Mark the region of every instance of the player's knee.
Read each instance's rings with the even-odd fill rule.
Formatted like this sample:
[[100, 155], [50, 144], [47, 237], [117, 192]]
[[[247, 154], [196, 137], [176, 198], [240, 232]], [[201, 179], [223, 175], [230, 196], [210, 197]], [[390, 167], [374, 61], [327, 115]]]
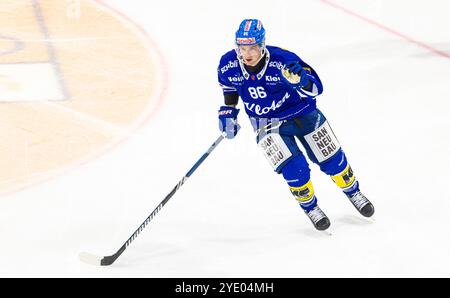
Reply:
[[335, 175], [343, 171], [347, 166], [348, 165], [346, 157], [342, 149], [339, 149], [337, 153], [333, 156], [327, 160], [319, 164], [321, 171], [331, 176]]
[[281, 172], [284, 178], [290, 187], [299, 187], [307, 183], [310, 179], [310, 170], [305, 158], [301, 153], [293, 158], [282, 168]]

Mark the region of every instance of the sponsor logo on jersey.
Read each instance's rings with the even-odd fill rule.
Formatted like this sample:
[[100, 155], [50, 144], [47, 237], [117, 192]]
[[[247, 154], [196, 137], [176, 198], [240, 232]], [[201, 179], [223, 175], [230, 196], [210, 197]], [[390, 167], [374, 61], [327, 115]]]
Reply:
[[266, 81], [271, 82], [276, 82], [281, 81], [281, 78], [277, 76], [271, 76], [267, 75], [265, 76], [266, 80]]
[[284, 69], [285, 65], [281, 62], [277, 61], [271, 61], [268, 66], [269, 67], [274, 67], [280, 70]]
[[284, 103], [290, 96], [288, 92], [286, 92], [282, 99], [278, 101], [274, 100], [271, 105], [266, 107], [262, 107], [259, 105], [254, 103], [250, 103], [244, 102], [246, 109], [260, 116], [265, 115], [272, 111], [274, 111], [282, 106]]
[[243, 76], [238, 76], [240, 77], [228, 77], [228, 80], [231, 82], [241, 82], [245, 79], [244, 78]]
[[227, 71], [229, 70], [227, 69], [238, 67], [238, 61], [236, 60], [232, 61], [230, 61], [225, 65], [221, 68], [221, 73], [223, 74]]

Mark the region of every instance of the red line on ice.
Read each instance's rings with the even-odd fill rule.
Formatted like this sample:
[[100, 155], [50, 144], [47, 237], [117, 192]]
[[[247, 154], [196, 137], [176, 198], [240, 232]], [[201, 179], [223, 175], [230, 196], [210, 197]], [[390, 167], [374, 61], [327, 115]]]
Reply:
[[450, 59], [450, 54], [435, 48], [423, 42], [417, 40], [409, 36], [380, 23], [368, 18], [361, 15], [333, 2], [328, 0], [320, 0], [321, 2], [330, 6], [346, 13], [347, 14], [357, 18], [374, 26], [380, 29], [388, 32], [395, 35], [400, 38], [416, 45], [444, 58]]

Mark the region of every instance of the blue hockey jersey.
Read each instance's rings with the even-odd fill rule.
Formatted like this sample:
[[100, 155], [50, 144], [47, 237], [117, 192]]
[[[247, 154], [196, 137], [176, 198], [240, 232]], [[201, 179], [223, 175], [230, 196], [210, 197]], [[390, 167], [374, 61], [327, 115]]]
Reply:
[[[240, 96], [244, 104], [246, 112], [251, 118], [275, 118], [281, 120], [287, 120], [307, 113], [313, 111], [316, 107], [315, 97], [322, 92], [322, 85], [316, 72], [307, 64], [300, 59], [296, 54], [280, 48], [272, 46], [266, 46], [266, 60], [265, 65], [259, 73], [253, 73], [247, 70], [239, 60], [235, 50], [231, 50], [221, 57], [220, 63], [218, 69], [218, 80], [223, 90], [224, 94], [236, 93]], [[299, 61], [303, 67], [309, 69], [311, 74], [314, 79], [307, 89], [296, 88], [282, 79], [281, 71], [285, 66], [287, 61]]]

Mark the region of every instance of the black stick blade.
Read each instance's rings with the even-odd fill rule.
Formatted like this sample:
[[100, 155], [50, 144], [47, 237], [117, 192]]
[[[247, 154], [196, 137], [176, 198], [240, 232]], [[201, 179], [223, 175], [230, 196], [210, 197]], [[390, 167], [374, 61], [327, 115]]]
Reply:
[[113, 254], [115, 255], [102, 257], [89, 253], [85, 252], [83, 252], [79, 254], [79, 259], [83, 262], [91, 265], [98, 266], [108, 266], [114, 263], [114, 262], [118, 257], [120, 255], [119, 253]]

